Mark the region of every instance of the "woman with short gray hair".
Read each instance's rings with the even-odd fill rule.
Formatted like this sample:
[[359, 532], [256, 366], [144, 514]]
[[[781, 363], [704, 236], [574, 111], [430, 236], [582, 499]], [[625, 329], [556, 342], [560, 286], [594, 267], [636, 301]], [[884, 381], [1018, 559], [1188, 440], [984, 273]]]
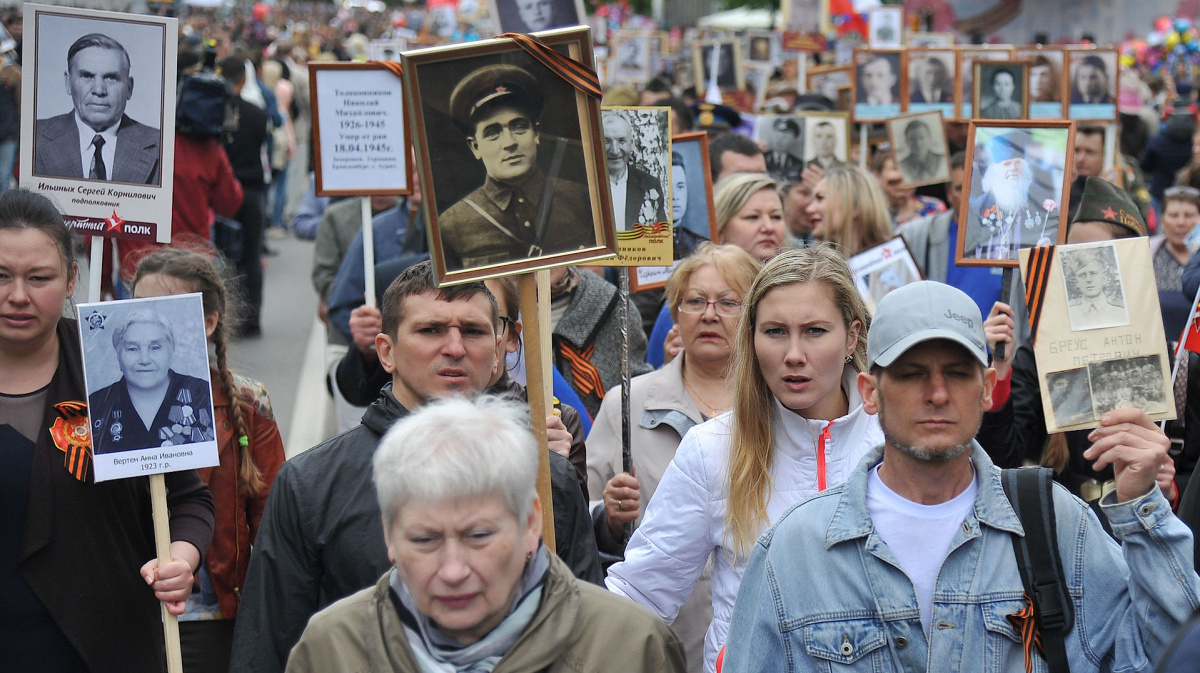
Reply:
[[374, 476], [389, 555], [394, 565], [375, 585], [338, 602], [313, 617], [289, 658], [287, 671], [382, 670], [418, 673], [490, 672], [494, 669], [552, 671], [600, 670], [643, 671], [684, 671], [681, 643], [660, 619], [629, 601], [575, 579], [568, 568], [541, 544], [542, 513], [536, 487], [539, 449], [524, 408], [510, 401], [483, 396], [472, 400], [454, 398], [431, 403], [396, 423], [382, 439], [374, 458]]

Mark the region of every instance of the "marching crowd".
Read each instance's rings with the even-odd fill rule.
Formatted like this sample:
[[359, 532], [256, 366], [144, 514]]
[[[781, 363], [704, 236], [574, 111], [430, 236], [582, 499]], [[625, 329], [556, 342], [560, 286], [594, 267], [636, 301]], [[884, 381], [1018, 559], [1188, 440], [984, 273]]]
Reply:
[[[568, 266], [550, 270], [554, 414], [529, 419], [518, 288], [512, 277], [437, 287], [417, 185], [412, 196], [370, 199], [379, 301], [366, 304], [361, 202], [316, 197], [311, 172], [310, 59], [351, 60], [389, 27], [373, 15], [298, 4], [287, 14], [194, 15], [181, 21], [179, 76], [217, 75], [230, 85], [238, 124], [233, 133], [178, 132], [175, 141], [173, 242], [168, 247], [118, 240], [103, 289], [114, 299], [201, 293], [212, 373], [211, 394], [220, 466], [167, 474], [172, 561], [157, 561], [146, 478], [94, 482], [87, 453], [112, 432], [112, 412], [91, 424], [74, 310], [80, 244], [50, 200], [15, 185], [0, 194], [0, 666], [15, 671], [160, 671], [165, 657], [159, 606], [179, 617], [184, 671], [571, 671], [1066, 670], [1194, 671], [1200, 590], [1193, 530], [1200, 522], [1200, 354], [1184, 353], [1176, 386], [1177, 421], [1157, 425], [1144, 408], [1156, 392], [1151, 367], [1104, 372], [1104, 412], [1093, 429], [1049, 434], [1023, 302], [1005, 302], [1000, 272], [955, 264], [955, 240], [964, 215], [965, 133], [948, 122], [949, 181], [910, 188], [887, 145], [857, 148], [867, 169], [829, 155], [798, 166], [737, 132], [738, 112], [657, 78], [640, 89], [609, 88], [606, 103], [670, 106], [674, 132], [707, 131], [717, 239], [689, 241], [665, 288], [634, 293], [627, 336], [616, 318], [623, 298], [604, 269]], [[1071, 168], [1068, 243], [1149, 237], [1158, 295], [1125, 299], [1161, 303], [1169, 337], [1181, 332], [1200, 279], [1191, 233], [1200, 223], [1200, 131], [1193, 87], [1181, 76], [1122, 116], [1119, 163], [1104, 171], [1104, 128], [1079, 125]], [[264, 259], [276, 234], [313, 239], [312, 280], [328, 335], [327, 366], [339, 434], [287, 460], [266, 389], [229, 367], [230, 339], [261, 337]], [[122, 424], [145, 423], [167, 407], [140, 408], [149, 369], [167, 371], [179, 328], [151, 314], [134, 316], [113, 338], [124, 376], [105, 397], [131, 406]], [[900, 234], [927, 279], [899, 287], [868, 308], [846, 261]], [[20, 60], [0, 72], [0, 176], [12, 175], [16, 94]], [[543, 544], [537, 445], [529, 423], [546, 427], [555, 545]], [[798, 90], [778, 72], [768, 88], [777, 111], [837, 109], [837, 102]], [[631, 363], [631, 472], [622, 465], [621, 344], [627, 338]], [[1049, 466], [1055, 483], [1040, 502], [1007, 482], [1020, 465]], [[121, 47], [95, 40], [71, 47], [69, 83], [78, 62], [102, 52], [121, 68]], [[462, 85], [463, 124], [473, 125], [497, 94]], [[1020, 555], [1046, 533], [1054, 552], [1029, 562]], [[997, 195], [1021, 188], [1019, 172], [995, 178]], [[1045, 562], [1054, 566], [1051, 582], [1028, 580]], [[21, 16], [9, 15], [4, 27], [20, 41]], [[931, 129], [913, 127], [909, 145], [923, 144]], [[91, 175], [104, 174], [103, 149], [97, 145]]]

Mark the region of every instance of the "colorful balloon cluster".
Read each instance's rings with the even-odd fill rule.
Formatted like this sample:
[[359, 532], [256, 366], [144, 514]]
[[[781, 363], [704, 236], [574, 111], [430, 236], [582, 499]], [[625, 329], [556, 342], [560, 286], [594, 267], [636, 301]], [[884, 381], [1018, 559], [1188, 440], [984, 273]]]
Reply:
[[1190, 71], [1200, 65], [1200, 33], [1194, 25], [1192, 19], [1161, 16], [1154, 21], [1153, 30], [1143, 39], [1128, 40], [1121, 45], [1121, 64], [1130, 67], [1141, 67], [1155, 73], [1160, 72], [1164, 67], [1173, 72], [1182, 67]]

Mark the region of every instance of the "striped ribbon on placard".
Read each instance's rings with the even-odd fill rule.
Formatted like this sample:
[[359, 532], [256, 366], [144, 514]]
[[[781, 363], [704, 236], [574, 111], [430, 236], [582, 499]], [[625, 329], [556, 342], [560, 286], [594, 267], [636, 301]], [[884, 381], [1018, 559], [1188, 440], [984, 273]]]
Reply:
[[601, 99], [603, 94], [595, 69], [558, 52], [546, 45], [536, 38], [529, 35], [518, 33], [504, 33], [498, 37], [510, 39], [553, 72], [582, 92], [596, 99]]
[[403, 77], [403, 70], [401, 64], [395, 61], [370, 61], [369, 64], [372, 65], [382, 66], [390, 71], [398, 77]]
[[1031, 345], [1035, 345], [1047, 287], [1049, 282], [1050, 269], [1055, 255], [1056, 246], [1047, 246], [1032, 248], [1027, 262], [1026, 275], [1026, 304], [1029, 311], [1030, 341]]

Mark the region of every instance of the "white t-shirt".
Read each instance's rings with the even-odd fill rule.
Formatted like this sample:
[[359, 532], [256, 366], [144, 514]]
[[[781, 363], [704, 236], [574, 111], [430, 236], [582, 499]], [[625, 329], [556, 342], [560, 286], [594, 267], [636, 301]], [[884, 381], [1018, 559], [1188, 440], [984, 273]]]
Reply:
[[870, 472], [867, 485], [867, 508], [876, 530], [898, 560], [901, 568], [914, 584], [923, 630], [929, 635], [932, 616], [932, 597], [938, 574], [954, 537], [974, 505], [978, 487], [975, 478], [961, 494], [946, 502], [934, 505], [923, 505], [907, 500], [887, 487], [879, 477], [877, 464]]

